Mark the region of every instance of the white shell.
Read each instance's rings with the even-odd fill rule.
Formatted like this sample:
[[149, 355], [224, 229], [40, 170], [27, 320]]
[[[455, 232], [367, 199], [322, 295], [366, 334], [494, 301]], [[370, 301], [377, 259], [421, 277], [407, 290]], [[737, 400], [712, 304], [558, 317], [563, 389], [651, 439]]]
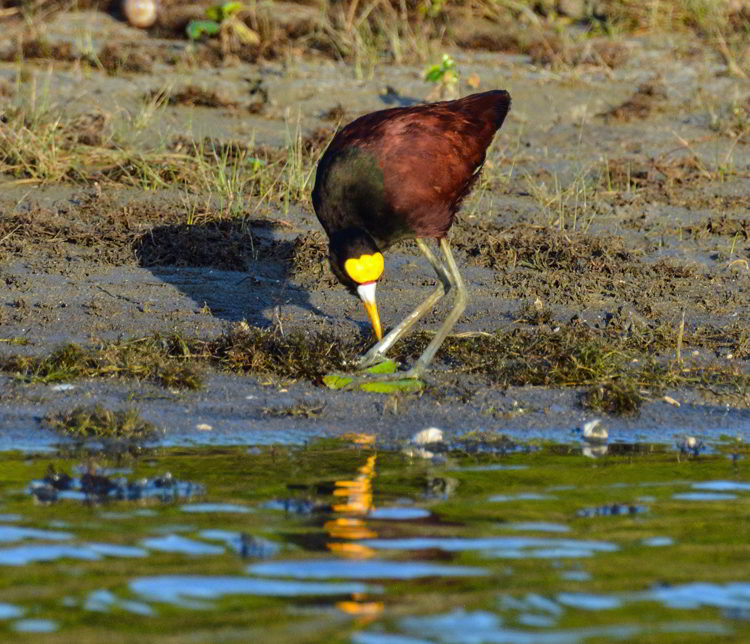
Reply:
[[441, 429], [434, 427], [428, 428], [417, 432], [412, 438], [412, 442], [418, 445], [422, 445], [440, 442], [443, 440], [443, 433]]
[[150, 27], [156, 22], [158, 11], [158, 5], [157, 0], [123, 0], [122, 6], [122, 10], [129, 23], [133, 26], [141, 28], [146, 28]]
[[582, 425], [582, 431], [584, 439], [590, 442], [606, 442], [608, 439], [608, 431], [604, 425], [602, 424], [600, 419], [594, 419]]

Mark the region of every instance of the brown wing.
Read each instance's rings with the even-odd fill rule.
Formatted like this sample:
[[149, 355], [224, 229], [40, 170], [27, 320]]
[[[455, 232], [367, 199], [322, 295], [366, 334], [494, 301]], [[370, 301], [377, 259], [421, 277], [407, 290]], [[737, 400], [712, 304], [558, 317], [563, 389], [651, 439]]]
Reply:
[[474, 137], [470, 137], [464, 128], [456, 128], [456, 119], [445, 120], [442, 115], [426, 114], [417, 122], [405, 119], [400, 122], [393, 123], [378, 156], [384, 172], [387, 199], [394, 211], [408, 217], [409, 226], [416, 236], [443, 237], [450, 227], [462, 197], [469, 191], [476, 172], [482, 164], [487, 145], [478, 145]]
[[407, 219], [409, 226], [416, 236], [441, 237], [447, 233], [463, 198], [470, 190], [484, 161], [486, 151], [507, 113], [511, 99], [506, 92], [495, 91], [471, 96], [461, 100], [424, 106], [421, 110], [407, 110], [384, 121], [379, 138], [373, 143], [377, 150], [376, 155], [384, 173], [386, 197], [393, 210]]
[[[383, 200], [387, 205], [387, 211], [395, 215], [414, 236], [443, 237], [450, 227], [461, 200], [469, 191], [484, 160], [486, 151], [497, 129], [501, 126], [510, 106], [510, 97], [507, 92], [497, 90], [469, 96], [463, 99], [407, 108], [395, 108], [365, 115], [345, 127], [334, 139], [320, 162], [312, 200], [320, 217], [321, 192], [331, 166], [349, 150], [355, 148], [372, 157], [382, 171]], [[385, 224], [371, 219], [373, 227]]]

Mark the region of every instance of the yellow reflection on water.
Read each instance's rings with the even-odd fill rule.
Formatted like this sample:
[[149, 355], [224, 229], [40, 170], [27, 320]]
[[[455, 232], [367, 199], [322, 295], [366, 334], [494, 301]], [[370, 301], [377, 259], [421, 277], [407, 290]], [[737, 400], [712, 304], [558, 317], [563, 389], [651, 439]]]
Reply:
[[[332, 509], [336, 516], [324, 524], [323, 529], [331, 539], [326, 545], [329, 550], [342, 557], [357, 560], [369, 559], [375, 557], [375, 551], [356, 541], [375, 538], [379, 535], [367, 524], [366, 517], [374, 509], [373, 498], [373, 481], [375, 477], [377, 454], [367, 456], [365, 463], [357, 469], [356, 475], [351, 479], [336, 481], [333, 496], [341, 499], [340, 503], [333, 504]], [[357, 593], [349, 600], [340, 601], [336, 605], [338, 609], [350, 615], [358, 617], [358, 624], [367, 623], [375, 619], [383, 610], [383, 602], [369, 601], [366, 594]], [[355, 434], [347, 437], [357, 445], [371, 449], [375, 444], [375, 434]]]

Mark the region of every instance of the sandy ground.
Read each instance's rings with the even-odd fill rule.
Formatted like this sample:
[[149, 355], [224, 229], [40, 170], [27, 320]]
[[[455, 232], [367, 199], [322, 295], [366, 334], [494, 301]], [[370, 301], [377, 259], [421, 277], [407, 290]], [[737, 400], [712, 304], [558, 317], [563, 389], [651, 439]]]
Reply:
[[[750, 155], [742, 124], [750, 110], [750, 82], [729, 77], [721, 60], [713, 53], [679, 39], [643, 37], [620, 41], [628, 60], [611, 68], [593, 65], [553, 71], [529, 64], [527, 57], [472, 51], [453, 51], [464, 79], [478, 75], [481, 89], [506, 88], [513, 97], [512, 112], [492, 148], [482, 184], [466, 204], [452, 237], [472, 300], [457, 332], [493, 331], [517, 326], [525, 308], [537, 301], [550, 312], [550, 327], [575, 317], [590, 326], [605, 325], [613, 316], [676, 329], [684, 309], [687, 329], [707, 323], [718, 329], [747, 324]], [[246, 195], [242, 209], [252, 232], [233, 224], [218, 230], [209, 220], [186, 227], [187, 189], [167, 186], [152, 190], [102, 183], [30, 182], [7, 175], [0, 191], [0, 217], [6, 220], [0, 243], [0, 352], [40, 355], [70, 341], [86, 345], [174, 331], [191, 336], [214, 338], [239, 321], [280, 330], [331, 331], [343, 338], [366, 337], [370, 330], [360, 303], [331, 281], [324, 261], [292, 271], [288, 254], [299, 239], [316, 239], [320, 229], [307, 199], [284, 207]], [[282, 149], [298, 129], [307, 138], [334, 130], [333, 109], [346, 121], [365, 112], [424, 99], [431, 89], [422, 79], [422, 66], [375, 66], [370, 79], [358, 81], [351, 65], [301, 57], [272, 62], [215, 67], [167, 64], [164, 51], [180, 56], [187, 44], [145, 35], [100, 12], [59, 14], [49, 26], [50, 40], [128, 45], [153, 57], [149, 71], [116, 73], [42, 60], [0, 63], [0, 78], [10, 90], [6, 106], [36, 87], [36, 98], [68, 122], [80, 116], [82, 127], [117, 128], [119, 140], [147, 149], [181, 139], [235, 141]], [[483, 429], [562, 438], [595, 413], [580, 406], [578, 388], [492, 387], [446, 360], [436, 361], [437, 387], [418, 397], [330, 391], [309, 383], [211, 373], [200, 392], [177, 392], [131, 380], [75, 381], [73, 390], [57, 391], [50, 385], [20, 383], [1, 375], [0, 448], [49, 440], [40, 423], [46, 413], [96, 401], [113, 408], [136, 406], [144, 417], [166, 428], [168, 441], [262, 442], [315, 433], [369, 430], [400, 438], [431, 424], [455, 431]], [[609, 418], [613, 436], [672, 440], [673, 434], [690, 431], [742, 434], [750, 429], [746, 395], [717, 399], [695, 390], [667, 391], [681, 407], [651, 396], [636, 416]], [[384, 324], [393, 325], [429, 292], [434, 280], [428, 265], [408, 245], [391, 249], [379, 299]], [[165, 105], [144, 116], [145, 95], [189, 87], [220, 94], [223, 106]], [[544, 268], [535, 267], [529, 249], [547, 232], [581, 248], [579, 259], [557, 266], [546, 253]], [[271, 410], [303, 404], [318, 409], [311, 418], [277, 417]], [[733, 360], [746, 370], [744, 357], [706, 349], [706, 359]], [[250, 88], [260, 86], [268, 99], [258, 111]], [[447, 309], [444, 304], [423, 325], [434, 330]], [[523, 261], [509, 261], [514, 247]]]

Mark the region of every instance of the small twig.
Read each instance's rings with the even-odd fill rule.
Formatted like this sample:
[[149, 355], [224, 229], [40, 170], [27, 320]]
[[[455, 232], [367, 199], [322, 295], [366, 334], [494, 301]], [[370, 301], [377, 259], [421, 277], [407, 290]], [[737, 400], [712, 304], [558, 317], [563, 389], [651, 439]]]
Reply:
[[685, 310], [682, 311], [682, 316], [678, 331], [677, 343], [676, 350], [676, 359], [679, 365], [682, 366], [683, 360], [682, 362], [681, 351], [683, 342], [685, 323]]
[[741, 258], [730, 261], [726, 266], [727, 270], [731, 270], [735, 265], [739, 265], [744, 266], [744, 270], [750, 270], [750, 265], [747, 259]]
[[354, 23], [354, 19], [359, 2], [359, 0], [353, 0], [350, 5], [347, 13], [346, 22], [346, 31], [350, 32]]
[[117, 299], [129, 302], [129, 303], [138, 305], [141, 303], [137, 301], [122, 295], [112, 293], [106, 289], [101, 286], [97, 285], [96, 288], [111, 297]]
[[746, 79], [748, 79], [748, 75], [742, 69], [735, 60], [722, 34], [717, 29], [716, 36], [719, 51], [724, 58], [730, 75]]
[[283, 325], [281, 319], [280, 312], [280, 308], [277, 304], [274, 308], [274, 318], [280, 334], [283, 338], [284, 332]]
[[538, 16], [528, 7], [523, 4], [523, 3], [512, 0], [497, 0], [498, 5], [518, 12], [522, 14], [534, 25], [539, 27], [541, 26], [541, 22]]
[[21, 224], [17, 226], [0, 239], [0, 244], [1, 244], [11, 237], [13, 233], [21, 227]]

